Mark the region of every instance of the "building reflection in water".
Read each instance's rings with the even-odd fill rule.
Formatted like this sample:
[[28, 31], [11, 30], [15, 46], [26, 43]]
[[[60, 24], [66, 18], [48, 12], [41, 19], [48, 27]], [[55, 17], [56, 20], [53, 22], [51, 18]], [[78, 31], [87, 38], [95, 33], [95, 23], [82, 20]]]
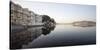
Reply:
[[43, 34], [44, 35], [50, 34], [50, 32], [54, 30], [55, 26], [51, 27], [47, 28], [49, 27], [33, 27], [23, 31], [16, 33], [11, 33], [10, 36], [10, 48], [13, 49], [18, 49], [22, 48], [22, 45], [26, 45], [36, 39]]

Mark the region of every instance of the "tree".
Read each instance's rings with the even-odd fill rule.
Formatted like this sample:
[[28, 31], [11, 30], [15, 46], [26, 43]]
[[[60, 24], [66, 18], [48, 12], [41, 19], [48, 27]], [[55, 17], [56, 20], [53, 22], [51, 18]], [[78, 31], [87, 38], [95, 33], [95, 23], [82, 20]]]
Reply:
[[45, 22], [50, 21], [50, 17], [47, 15], [42, 15], [42, 22]]
[[56, 23], [54, 19], [52, 17], [50, 21], [55, 24]]

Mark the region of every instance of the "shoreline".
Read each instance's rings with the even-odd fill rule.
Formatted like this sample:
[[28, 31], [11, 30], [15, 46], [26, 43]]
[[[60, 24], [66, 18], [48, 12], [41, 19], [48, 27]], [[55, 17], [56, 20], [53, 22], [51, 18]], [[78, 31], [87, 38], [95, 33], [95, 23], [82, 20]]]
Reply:
[[32, 25], [28, 26], [18, 25], [10, 25], [10, 33], [15, 33], [20, 32], [29, 28], [36, 27], [40, 27], [44, 25]]

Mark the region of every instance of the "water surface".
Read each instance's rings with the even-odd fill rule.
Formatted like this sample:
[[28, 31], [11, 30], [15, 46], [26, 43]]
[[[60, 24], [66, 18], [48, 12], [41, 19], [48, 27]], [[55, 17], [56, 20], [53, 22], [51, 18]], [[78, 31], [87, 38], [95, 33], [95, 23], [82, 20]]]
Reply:
[[52, 28], [38, 27], [33, 27], [19, 33], [16, 33], [16, 36], [15, 34], [11, 36], [15, 38], [14, 39], [10, 41], [13, 41], [11, 42], [12, 46], [10, 47], [15, 48], [37, 48], [46, 47], [61, 46], [67, 46], [78, 45], [82, 45], [95, 44], [96, 42], [96, 27], [95, 26], [93, 27], [80, 27], [69, 25], [55, 25], [57, 26]]

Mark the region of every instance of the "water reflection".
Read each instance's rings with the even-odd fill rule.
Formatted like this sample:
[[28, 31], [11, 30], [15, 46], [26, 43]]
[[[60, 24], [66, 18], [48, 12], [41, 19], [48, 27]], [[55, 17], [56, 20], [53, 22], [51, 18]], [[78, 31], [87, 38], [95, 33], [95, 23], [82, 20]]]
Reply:
[[13, 49], [28, 48], [34, 48], [49, 47], [61, 46], [65, 46], [80, 45], [95, 44], [96, 42], [96, 27], [78, 27], [70, 25], [56, 25], [56, 28], [55, 26], [53, 27], [33, 27], [23, 31], [16, 33], [11, 33], [10, 40], [10, 48]]
[[51, 27], [43, 27], [42, 30], [43, 31], [42, 34], [46, 35], [50, 33], [50, 32], [54, 30], [55, 26]]
[[11, 33], [10, 38], [10, 48], [13, 49], [18, 49], [22, 48], [23, 45], [26, 45], [30, 42], [36, 39], [43, 34], [43, 35], [47, 35], [48, 34], [52, 31], [54, 30], [55, 26], [49, 28], [47, 27], [33, 27], [23, 31], [15, 33]]

